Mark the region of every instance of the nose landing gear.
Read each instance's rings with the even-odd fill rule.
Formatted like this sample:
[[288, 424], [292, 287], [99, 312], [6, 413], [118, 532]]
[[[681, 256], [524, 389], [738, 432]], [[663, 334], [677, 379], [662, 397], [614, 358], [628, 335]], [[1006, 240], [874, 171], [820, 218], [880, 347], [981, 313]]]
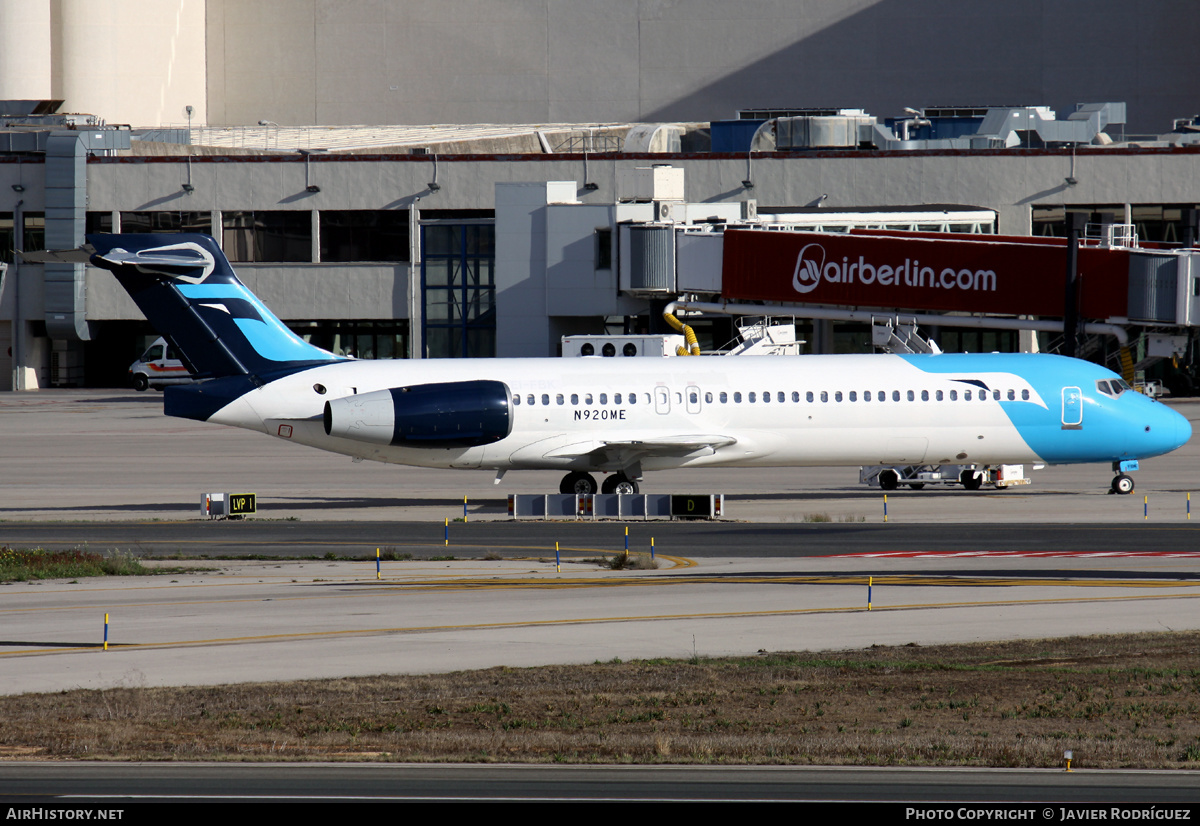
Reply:
[[1129, 460], [1113, 461], [1112, 469], [1116, 475], [1113, 479], [1109, 493], [1127, 495], [1132, 493], [1135, 487], [1134, 480], [1126, 473], [1139, 470], [1139, 464], [1137, 459], [1127, 459]]

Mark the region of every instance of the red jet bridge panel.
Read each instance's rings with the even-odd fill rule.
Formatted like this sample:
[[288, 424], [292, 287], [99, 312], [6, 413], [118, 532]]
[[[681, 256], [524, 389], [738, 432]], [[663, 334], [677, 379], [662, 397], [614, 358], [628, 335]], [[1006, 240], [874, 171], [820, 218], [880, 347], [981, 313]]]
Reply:
[[[847, 234], [729, 229], [724, 234], [723, 267], [723, 298], [733, 299], [1014, 315], [1063, 316], [1067, 248], [1065, 239], [957, 235], [945, 234], [857, 231]], [[1129, 251], [1083, 247], [1079, 251], [1080, 316], [1101, 319], [1127, 315]]]

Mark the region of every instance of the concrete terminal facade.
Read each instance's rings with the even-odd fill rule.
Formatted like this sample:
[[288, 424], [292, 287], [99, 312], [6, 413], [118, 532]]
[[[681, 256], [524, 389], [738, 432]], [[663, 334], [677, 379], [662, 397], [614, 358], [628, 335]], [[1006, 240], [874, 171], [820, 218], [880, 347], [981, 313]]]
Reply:
[[[1031, 235], [1036, 211], [1102, 205], [1118, 214], [1147, 206], [1177, 210], [1200, 202], [1200, 149], [1097, 149], [1065, 150], [1013, 150], [982, 153], [950, 152], [771, 154], [753, 157], [753, 190], [745, 189], [748, 161], [742, 156], [686, 155], [614, 155], [438, 156], [436, 192], [430, 189], [435, 160], [416, 155], [305, 157], [296, 154], [217, 157], [91, 157], [86, 164], [86, 221], [94, 229], [144, 227], [148, 214], [159, 213], [168, 223], [233, 236], [229, 215], [285, 218], [301, 228], [283, 256], [264, 248], [232, 258], [248, 285], [286, 321], [333, 320], [409, 321], [422, 307], [421, 265], [429, 288], [431, 257], [405, 249], [389, 261], [322, 260], [323, 215], [392, 212], [405, 228], [420, 217], [406, 241], [451, 227], [495, 226], [494, 251], [475, 261], [457, 260], [490, 295], [448, 296], [443, 304], [487, 302], [475, 311], [495, 314], [496, 342], [480, 354], [547, 355], [558, 334], [602, 332], [605, 317], [647, 314], [649, 306], [618, 295], [616, 269], [593, 259], [592, 230], [615, 222], [617, 171], [663, 161], [685, 171], [687, 203], [738, 205], [752, 197], [761, 205], [800, 208], [827, 194], [824, 209], [931, 203], [969, 204], [995, 210], [998, 233]], [[83, 374], [57, 380], [51, 374], [53, 345], [37, 322], [46, 316], [43, 266], [24, 264], [11, 269], [0, 304], [0, 338], [10, 338], [18, 291], [24, 325], [24, 387], [83, 383]], [[517, 182], [535, 185], [541, 205], [509, 203], [530, 232], [550, 201], [571, 199], [594, 208], [576, 237], [539, 235], [540, 250], [506, 260], [505, 250], [529, 249], [535, 235], [511, 245], [502, 203]], [[141, 317], [108, 274], [88, 269], [81, 308], [97, 342]], [[41, 162], [0, 156], [0, 188], [27, 218], [47, 214]], [[529, 297], [556, 287], [560, 290], [589, 289], [587, 300], [572, 301], [557, 314], [548, 309], [535, 335], [528, 325]], [[411, 345], [411, 328], [393, 349], [398, 356]], [[527, 266], [530, 256], [546, 262], [536, 274]], [[562, 262], [573, 256], [578, 266], [568, 274]], [[565, 182], [548, 195], [546, 181]], [[1073, 163], [1077, 184], [1066, 184]], [[119, 362], [134, 345], [124, 341]]]
[[255, 0], [0, 0], [0, 99], [64, 99], [68, 111], [101, 113], [109, 122], [145, 126], [182, 123], [240, 126], [266, 120], [282, 124], [373, 124], [705, 121], [748, 107], [862, 107], [877, 114], [937, 105], [1038, 103], [1063, 110], [1081, 100], [1122, 100], [1131, 108], [1130, 132], [1155, 134], [1195, 109], [1197, 18], [1190, 0], [970, 3], [941, 0], [740, 0], [637, 0]]
[[[246, 282], [281, 316], [320, 344], [363, 355], [548, 355], [560, 334], [597, 333], [650, 312], [650, 302], [619, 290], [615, 226], [649, 206], [621, 202], [620, 171], [664, 162], [684, 171], [684, 202], [711, 206], [696, 219], [734, 215], [752, 200], [762, 211], [890, 209], [923, 204], [969, 205], [995, 211], [994, 232], [1023, 236], [1051, 231], [1068, 210], [1179, 235], [1180, 213], [1200, 204], [1200, 151], [1195, 146], [1137, 145], [971, 150], [712, 153], [685, 142], [680, 152], [645, 154], [610, 151], [637, 121], [684, 121], [687, 136], [742, 107], [856, 105], [886, 117], [909, 105], [1005, 99], [1065, 108], [1076, 100], [1126, 100], [1129, 131], [1162, 133], [1192, 109], [1194, 18], [1187, 3], [1162, 0], [1134, 8], [1099, 0], [1079, 15], [1044, 3], [985, 10], [942, 2], [770, 3], [467, 2], [262, 2], [109, 0], [105, 3], [0, 1], [0, 38], [10, 45], [0, 66], [0, 98], [64, 99], [64, 110], [96, 112], [99, 117], [61, 126], [70, 178], [44, 148], [11, 142], [0, 154], [0, 233], [28, 248], [71, 245], [86, 231], [207, 230], [220, 240]], [[106, 272], [19, 263], [11, 268], [0, 293], [0, 388], [116, 383], [151, 330]], [[527, 121], [541, 126], [490, 128], [430, 128], [390, 143], [359, 127], [340, 148], [321, 123], [481, 123]], [[87, 143], [88, 125], [192, 126], [183, 142]], [[80, 43], [102, 46], [110, 73], [84, 84]], [[967, 32], [985, 33], [995, 52], [982, 68]], [[907, 33], [925, 48], [902, 50], [905, 72], [896, 72], [897, 40]], [[140, 26], [121, 32], [112, 20], [136, 20]], [[1056, 38], [1069, 19], [1073, 37]]]

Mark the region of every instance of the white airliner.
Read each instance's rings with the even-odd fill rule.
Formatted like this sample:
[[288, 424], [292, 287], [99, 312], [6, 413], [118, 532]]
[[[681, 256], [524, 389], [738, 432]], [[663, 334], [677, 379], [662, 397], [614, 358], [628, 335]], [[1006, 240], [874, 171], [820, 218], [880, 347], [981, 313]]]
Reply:
[[1130, 389], [1116, 374], [1092, 363], [1050, 355], [983, 354], [541, 359], [357, 360], [333, 355], [299, 339], [240, 283], [212, 237], [189, 235], [89, 235], [90, 262], [112, 271], [159, 332], [177, 347], [200, 382], [166, 389], [166, 414], [261, 431], [272, 437], [365, 459], [422, 467], [486, 469], [500, 475], [512, 469], [561, 469], [563, 493], [596, 493], [595, 473], [603, 473], [603, 492], [635, 492], [645, 472], [673, 468], [958, 464], [980, 468], [1003, 463], [1112, 463], [1114, 492], [1131, 493], [1137, 460], [1170, 452], [1189, 440], [1192, 427], [1181, 414]]

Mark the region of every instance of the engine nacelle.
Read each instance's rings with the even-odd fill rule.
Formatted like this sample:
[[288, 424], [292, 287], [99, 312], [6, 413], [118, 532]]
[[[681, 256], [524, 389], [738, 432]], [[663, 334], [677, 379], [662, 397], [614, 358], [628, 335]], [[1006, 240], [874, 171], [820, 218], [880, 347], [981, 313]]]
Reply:
[[480, 446], [500, 441], [511, 432], [510, 394], [506, 385], [499, 381], [477, 380], [471, 381], [418, 385], [371, 392], [327, 401], [324, 408], [324, 429], [327, 435], [376, 444], [422, 448], [460, 448]]

